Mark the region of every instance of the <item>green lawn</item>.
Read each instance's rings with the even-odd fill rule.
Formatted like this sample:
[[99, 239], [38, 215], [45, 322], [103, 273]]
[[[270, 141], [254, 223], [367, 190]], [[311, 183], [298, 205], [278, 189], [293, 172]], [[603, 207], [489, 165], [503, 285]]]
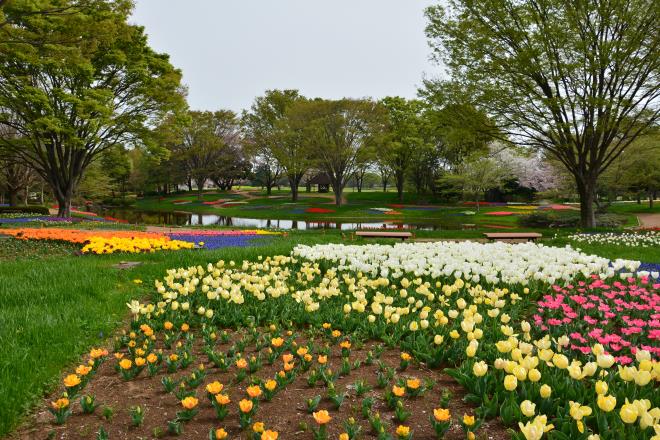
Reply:
[[637, 204], [636, 202], [621, 202], [613, 203], [608, 209], [609, 213], [610, 212], [621, 214], [656, 213], [660, 213], [660, 203], [655, 203], [653, 208], [649, 208], [648, 200], [643, 200], [641, 204]]
[[[302, 189], [298, 203], [291, 202], [289, 189], [273, 190], [269, 197], [265, 191], [257, 190], [249, 191], [250, 199], [231, 192], [208, 191], [204, 193], [201, 201], [197, 197], [196, 193], [177, 193], [166, 197], [152, 196], [138, 200], [135, 206], [138, 210], [162, 212], [180, 211], [199, 214], [209, 214], [223, 216], [264, 219], [307, 220], [315, 222], [338, 222], [342, 223], [355, 222], [391, 222], [437, 224], [446, 229], [460, 229], [462, 224], [471, 223], [484, 230], [497, 230], [503, 227], [516, 228], [522, 214], [512, 207], [482, 206], [476, 215], [463, 215], [467, 211], [476, 211], [476, 207], [462, 204], [450, 205], [433, 200], [431, 196], [404, 192], [404, 207], [398, 207], [399, 202], [396, 192], [364, 191], [360, 193], [349, 190], [345, 191], [346, 202], [341, 208], [336, 207], [331, 193], [321, 194], [315, 192], [307, 193]], [[630, 227], [637, 226], [638, 222], [635, 213], [660, 212], [660, 207], [655, 207], [651, 210], [647, 206], [634, 203], [615, 203], [610, 207], [609, 212], [627, 217], [625, 226]], [[213, 201], [221, 198], [231, 198], [244, 203], [234, 206], [224, 207], [201, 204], [202, 201]], [[391, 215], [372, 210], [372, 208], [393, 208], [401, 214]], [[487, 213], [502, 210], [517, 212], [512, 216], [492, 216]], [[321, 208], [334, 211], [327, 213], [309, 213], [304, 211], [309, 208]], [[172, 202], [186, 200], [193, 202], [188, 204], [176, 204]], [[437, 209], [419, 209], [427, 204]]]
[[[187, 193], [170, 195], [166, 197], [146, 197], [137, 201], [136, 209], [147, 211], [182, 211], [192, 213], [236, 217], [266, 219], [307, 220], [315, 222], [371, 222], [375, 223], [397, 221], [405, 223], [414, 223], [437, 224], [446, 229], [460, 229], [462, 224], [470, 223], [479, 225], [488, 230], [494, 230], [501, 226], [516, 227], [520, 214], [508, 217], [488, 216], [487, 212], [504, 210], [504, 207], [481, 207], [477, 215], [463, 215], [467, 211], [477, 211], [473, 206], [437, 204], [414, 194], [404, 194], [404, 207], [398, 207], [398, 198], [395, 192], [366, 191], [361, 193], [349, 191], [345, 193], [347, 201], [342, 207], [336, 208], [331, 194], [321, 195], [315, 192], [309, 193], [301, 192], [299, 201], [295, 204], [290, 201], [288, 190], [274, 191], [270, 197], [261, 191], [254, 191], [250, 193], [253, 198], [235, 197], [245, 204], [227, 207], [204, 205], [198, 201], [196, 195]], [[203, 197], [203, 201], [210, 201], [224, 198], [223, 194], [206, 192]], [[394, 215], [380, 213], [369, 208], [391, 208], [401, 213]], [[321, 208], [335, 211], [327, 213], [309, 213], [304, 211], [309, 208]], [[181, 200], [189, 200], [194, 203], [180, 205], [172, 202]], [[427, 204], [431, 204], [436, 209], [418, 209]]]

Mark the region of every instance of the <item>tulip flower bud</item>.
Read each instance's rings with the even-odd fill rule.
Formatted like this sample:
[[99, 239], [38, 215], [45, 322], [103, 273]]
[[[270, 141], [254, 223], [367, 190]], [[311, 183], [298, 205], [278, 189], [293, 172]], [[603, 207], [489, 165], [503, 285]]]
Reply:
[[552, 391], [551, 387], [546, 384], [545, 384], [541, 386], [540, 391], [540, 396], [543, 398], [549, 398], [551, 395]]

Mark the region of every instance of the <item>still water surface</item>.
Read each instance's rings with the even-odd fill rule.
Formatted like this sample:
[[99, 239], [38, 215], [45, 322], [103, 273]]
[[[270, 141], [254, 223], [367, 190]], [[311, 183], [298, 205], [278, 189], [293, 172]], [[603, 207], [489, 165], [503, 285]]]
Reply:
[[423, 230], [460, 229], [460, 223], [451, 219], [429, 222], [403, 223], [387, 221], [369, 222], [324, 222], [304, 220], [261, 219], [223, 216], [211, 214], [200, 214], [175, 211], [170, 212], [158, 211], [146, 211], [123, 209], [105, 209], [101, 214], [130, 222], [151, 225], [172, 225], [181, 226], [204, 225], [231, 226], [246, 228], [268, 228], [304, 230], [311, 229], [331, 229], [352, 230], [364, 228], [409, 228]]

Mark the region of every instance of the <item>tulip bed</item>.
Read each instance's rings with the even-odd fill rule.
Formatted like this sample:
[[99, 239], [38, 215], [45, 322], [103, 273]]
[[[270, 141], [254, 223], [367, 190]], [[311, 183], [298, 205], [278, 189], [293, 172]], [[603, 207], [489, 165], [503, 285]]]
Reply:
[[642, 231], [644, 232], [620, 233], [585, 233], [569, 235], [568, 239], [577, 243], [600, 244], [608, 244], [620, 246], [639, 247], [645, 248], [648, 247], [660, 247], [660, 232], [656, 231]]
[[213, 249], [230, 246], [237, 246], [241, 247], [251, 245], [255, 237], [278, 235], [279, 233], [260, 230], [220, 230], [216, 231], [202, 230], [196, 231], [192, 230], [173, 233], [161, 233], [130, 231], [113, 231], [47, 228], [6, 228], [0, 230], [0, 233], [24, 240], [45, 240], [84, 244], [81, 249], [82, 253], [105, 254], [122, 253], [137, 253], [198, 248]]
[[[52, 400], [48, 407], [67, 439], [96, 420], [100, 434], [118, 438], [183, 434], [184, 438], [329, 438], [352, 439], [361, 436], [383, 439], [474, 438], [484, 432], [492, 438], [539, 439], [658, 439], [660, 434], [660, 398], [657, 392], [660, 368], [657, 344], [660, 313], [660, 283], [647, 274], [620, 278], [618, 270], [636, 271], [640, 263], [622, 260], [612, 262], [567, 248], [550, 248], [534, 244], [437, 243], [357, 246], [329, 245], [299, 246], [289, 255], [168, 270], [164, 278], [155, 282], [153, 301], [128, 303], [133, 317], [129, 329], [115, 340], [114, 354], [92, 350], [89, 361], [64, 378], [64, 396]], [[114, 422], [105, 423], [85, 413], [103, 412], [95, 406], [108, 400], [124, 402], [130, 397], [131, 407]]]

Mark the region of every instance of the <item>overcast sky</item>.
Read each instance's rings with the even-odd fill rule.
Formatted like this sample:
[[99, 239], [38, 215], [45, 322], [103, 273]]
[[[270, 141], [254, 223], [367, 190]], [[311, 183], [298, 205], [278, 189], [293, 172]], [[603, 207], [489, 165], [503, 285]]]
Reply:
[[155, 50], [170, 54], [172, 63], [183, 71], [184, 81], [189, 87], [189, 102], [192, 109], [211, 110], [226, 108], [239, 111], [250, 106], [254, 98], [268, 89], [296, 88], [307, 97], [339, 98], [346, 97], [381, 97], [392, 95], [414, 98], [424, 75], [436, 76], [439, 70], [429, 59], [430, 52], [424, 33], [425, 22], [423, 11], [433, 0], [186, 0], [137, 0], [133, 22], [144, 25], [151, 45]]

